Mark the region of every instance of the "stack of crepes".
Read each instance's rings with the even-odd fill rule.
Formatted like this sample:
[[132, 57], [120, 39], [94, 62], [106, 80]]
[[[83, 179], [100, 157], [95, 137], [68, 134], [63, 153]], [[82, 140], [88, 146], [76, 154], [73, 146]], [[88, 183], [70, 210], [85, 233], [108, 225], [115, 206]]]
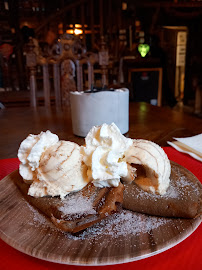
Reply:
[[145, 140], [133, 140], [122, 135], [114, 123], [110, 125], [105, 124], [91, 129], [85, 139], [85, 146], [80, 146], [75, 143], [67, 141], [60, 141], [57, 135], [53, 134], [49, 131], [42, 132], [38, 135], [29, 135], [21, 144], [18, 152], [18, 156], [21, 163], [19, 169], [20, 175], [16, 182], [28, 201], [49, 217], [57, 227], [67, 232], [76, 233], [85, 229], [123, 208], [130, 210], [152, 215], [171, 217], [180, 217], [193, 218], [201, 213], [201, 206], [202, 190], [200, 182], [189, 171], [177, 164], [171, 163], [162, 148], [153, 142]]

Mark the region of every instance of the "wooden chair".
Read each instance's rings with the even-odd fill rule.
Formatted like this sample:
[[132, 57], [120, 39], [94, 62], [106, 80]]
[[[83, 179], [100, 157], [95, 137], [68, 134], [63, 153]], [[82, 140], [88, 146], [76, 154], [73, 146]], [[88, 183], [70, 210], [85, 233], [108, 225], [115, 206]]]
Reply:
[[[69, 105], [69, 93], [72, 91], [84, 91], [83, 83], [83, 67], [85, 63], [87, 65], [88, 75], [88, 88], [91, 88], [91, 85], [94, 84], [94, 66], [98, 61], [98, 55], [93, 53], [86, 53], [85, 49], [81, 45], [79, 40], [73, 37], [69, 37], [69, 36], [61, 43], [57, 47], [53, 46], [54, 53], [47, 57], [37, 56], [34, 50], [34, 46], [32, 38], [28, 44], [27, 57], [27, 67], [29, 71], [30, 97], [30, 104], [33, 108], [37, 106], [37, 78], [36, 73], [37, 65], [42, 66], [43, 88], [44, 105], [49, 108], [51, 104], [51, 90], [53, 87], [54, 93], [55, 103], [56, 107], [60, 107], [63, 105]], [[52, 75], [53, 81], [53, 85], [51, 85], [50, 78], [50, 72]]]

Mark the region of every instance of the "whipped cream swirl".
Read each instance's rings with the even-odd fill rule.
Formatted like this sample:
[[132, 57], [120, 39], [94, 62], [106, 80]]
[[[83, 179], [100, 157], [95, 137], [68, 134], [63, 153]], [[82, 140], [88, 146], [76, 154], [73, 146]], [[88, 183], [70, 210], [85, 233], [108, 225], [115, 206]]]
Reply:
[[117, 126], [113, 123], [110, 125], [104, 124], [100, 126], [94, 127], [92, 128], [85, 138], [86, 146], [81, 147], [81, 151], [83, 155], [83, 160], [88, 168], [87, 173], [89, 178], [93, 183], [96, 187], [118, 187], [121, 177], [125, 177], [128, 173], [127, 164], [125, 160], [125, 152], [133, 143], [132, 139], [127, 138], [123, 136]]

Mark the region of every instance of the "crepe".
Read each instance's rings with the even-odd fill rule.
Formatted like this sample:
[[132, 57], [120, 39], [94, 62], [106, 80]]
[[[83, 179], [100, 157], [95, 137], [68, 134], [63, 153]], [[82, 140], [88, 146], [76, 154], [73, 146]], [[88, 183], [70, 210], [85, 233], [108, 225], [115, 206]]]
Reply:
[[173, 217], [194, 218], [202, 213], [202, 185], [196, 177], [189, 171], [183, 167], [178, 164], [171, 161], [171, 169], [170, 184], [166, 193], [163, 195], [154, 194], [144, 191], [133, 182], [130, 184], [124, 184], [123, 208], [134, 211], [146, 214], [165, 217]]
[[52, 220], [56, 227], [64, 231], [69, 232], [74, 234], [82, 231], [112, 214], [119, 211], [122, 207], [125, 209], [150, 215], [165, 217], [195, 218], [202, 213], [202, 185], [192, 173], [183, 167], [171, 161], [171, 169], [170, 185], [167, 191], [164, 195], [160, 195], [146, 192], [136, 185], [135, 182], [121, 184], [117, 187], [111, 188], [99, 188], [90, 183], [80, 191], [67, 195], [63, 200], [58, 197], [43, 197], [37, 198], [27, 195], [29, 184], [25, 183], [21, 177], [19, 176], [15, 182], [25, 197], [27, 201]]
[[93, 184], [89, 184], [80, 191], [67, 195], [63, 200], [58, 197], [51, 197], [49, 196], [37, 198], [27, 195], [29, 184], [25, 183], [22, 178], [17, 178], [16, 184], [19, 188], [25, 197], [27, 201], [39, 210], [44, 214], [50, 218], [56, 227], [64, 231], [69, 232], [74, 234], [80, 232], [105, 218], [110, 215], [120, 210], [123, 199], [123, 184], [120, 183], [118, 187], [108, 188], [110, 187], [102, 188], [96, 188]]

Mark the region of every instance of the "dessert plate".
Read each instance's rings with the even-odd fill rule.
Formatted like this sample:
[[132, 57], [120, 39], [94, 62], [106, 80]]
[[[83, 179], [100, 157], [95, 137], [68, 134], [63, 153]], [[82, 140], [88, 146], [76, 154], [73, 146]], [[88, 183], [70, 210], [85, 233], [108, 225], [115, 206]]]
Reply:
[[0, 237], [9, 245], [18, 250], [34, 257], [53, 262], [76, 265], [108, 265], [129, 262], [142, 259], [162, 252], [176, 245], [192, 234], [201, 222], [201, 217], [193, 219], [169, 218], [154, 217], [125, 210], [106, 219], [76, 236], [65, 233], [55, 228], [53, 224], [27, 202], [14, 183], [20, 176], [17, 170], [0, 181]]

